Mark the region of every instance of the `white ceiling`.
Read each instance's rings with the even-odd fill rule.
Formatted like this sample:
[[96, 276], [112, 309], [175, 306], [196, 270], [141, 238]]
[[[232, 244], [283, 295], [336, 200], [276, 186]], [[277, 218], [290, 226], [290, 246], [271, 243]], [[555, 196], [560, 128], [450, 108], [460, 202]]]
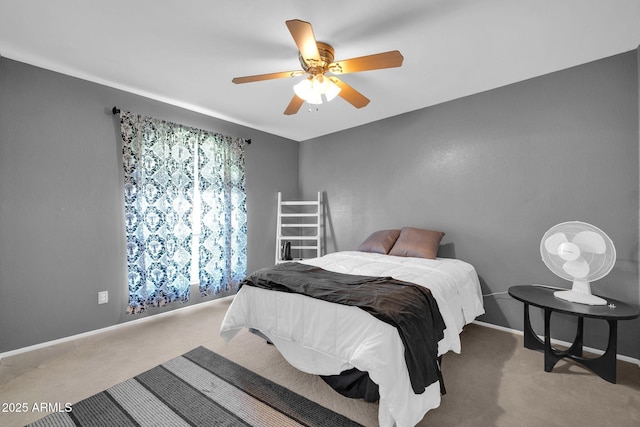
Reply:
[[[111, 86], [298, 141], [305, 140], [487, 90], [635, 49], [640, 45], [640, 0], [400, 0], [396, 1], [366, 0], [349, 1], [243, 0], [113, 0], [103, 1], [71, 0], [0, 0], [0, 56]], [[403, 67], [344, 75], [340, 78], [372, 100], [368, 106], [357, 110], [340, 97], [310, 113], [304, 106], [296, 116], [282, 115], [293, 94], [292, 87], [301, 77], [234, 85], [232, 77], [300, 69], [296, 46], [284, 22], [292, 18], [311, 22], [317, 39], [333, 45], [338, 60], [398, 49], [404, 57]]]

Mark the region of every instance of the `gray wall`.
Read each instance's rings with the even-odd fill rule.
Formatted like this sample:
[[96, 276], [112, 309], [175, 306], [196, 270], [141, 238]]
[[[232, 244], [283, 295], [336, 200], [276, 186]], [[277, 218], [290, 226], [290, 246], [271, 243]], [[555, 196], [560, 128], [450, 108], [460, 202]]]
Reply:
[[[614, 240], [620, 257], [611, 275], [594, 285], [595, 292], [638, 304], [640, 293], [638, 274], [638, 137], [639, 107], [638, 57], [635, 51], [303, 143], [297, 143], [104, 86], [69, 77], [3, 58], [0, 62], [0, 352], [7, 351], [136, 319], [124, 314], [127, 297], [121, 186], [122, 174], [118, 121], [109, 112], [113, 105], [139, 113], [253, 140], [246, 153], [249, 221], [249, 271], [273, 263], [275, 224], [275, 193], [281, 190], [287, 198], [298, 196], [298, 185], [306, 198], [324, 190], [327, 210], [327, 251], [354, 249], [369, 233], [377, 229], [410, 225], [443, 230], [455, 256], [476, 265], [485, 293], [503, 291], [513, 284], [542, 283], [569, 285], [549, 272], [539, 258], [538, 246], [542, 233], [557, 222], [575, 219], [590, 222], [604, 229]], [[504, 295], [485, 299], [487, 314], [480, 320], [518, 329], [522, 329], [522, 306]], [[640, 321], [620, 322], [620, 352], [640, 359]], [[604, 349], [605, 330], [598, 322], [587, 322], [587, 345]], [[572, 319], [559, 317], [556, 336], [568, 340]], [[97, 305], [97, 291], [109, 290], [110, 304]], [[176, 308], [179, 304], [146, 313], [150, 315]], [[540, 313], [533, 313], [540, 329]], [[203, 301], [195, 296], [190, 303]]]
[[[276, 191], [282, 191], [291, 196], [298, 195], [298, 143], [107, 87], [34, 67], [5, 58], [0, 58], [0, 352], [11, 350], [129, 321], [141, 317], [124, 315], [127, 303], [124, 240], [121, 152], [118, 120], [110, 111], [112, 106], [192, 126], [253, 140], [246, 150], [248, 225], [248, 267], [250, 271], [273, 263], [275, 234]], [[109, 304], [97, 305], [97, 291], [109, 290]], [[183, 307], [181, 303], [150, 310], [144, 316]], [[196, 293], [188, 304], [197, 303], [210, 298], [201, 299]]]
[[[638, 191], [639, 173], [638, 150], [638, 64], [636, 50], [616, 56], [302, 143], [300, 150], [300, 179], [302, 195], [310, 198], [317, 191], [327, 192], [327, 250], [354, 250], [373, 230], [414, 226], [446, 231], [443, 243], [451, 243], [456, 257], [474, 264], [480, 276], [484, 293], [501, 292], [516, 284], [544, 283], [569, 287], [569, 283], [553, 275], [540, 260], [539, 246], [542, 235], [555, 223], [576, 219], [598, 225], [614, 240], [619, 258], [611, 274], [593, 285], [594, 292], [638, 305], [639, 294], [638, 265]], [[479, 320], [522, 330], [522, 305], [506, 295], [484, 298], [487, 314]], [[620, 321], [620, 353], [640, 358], [640, 321]], [[605, 349], [607, 332], [604, 322], [586, 321], [586, 345]], [[555, 338], [573, 340], [573, 319], [560, 316], [552, 329]], [[535, 312], [538, 333], [543, 333], [539, 314]]]

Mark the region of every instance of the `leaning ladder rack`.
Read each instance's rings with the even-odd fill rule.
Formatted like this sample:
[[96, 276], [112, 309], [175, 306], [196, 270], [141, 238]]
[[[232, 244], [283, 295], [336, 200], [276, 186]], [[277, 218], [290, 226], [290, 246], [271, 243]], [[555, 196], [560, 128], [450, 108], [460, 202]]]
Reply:
[[275, 264], [288, 261], [282, 258], [282, 249], [285, 241], [290, 241], [292, 253], [299, 256], [293, 256], [293, 260], [300, 260], [305, 258], [321, 256], [322, 247], [321, 244], [322, 210], [322, 197], [321, 192], [317, 192], [317, 200], [293, 201], [282, 201], [282, 194], [278, 191], [277, 198], [277, 222], [275, 256]]

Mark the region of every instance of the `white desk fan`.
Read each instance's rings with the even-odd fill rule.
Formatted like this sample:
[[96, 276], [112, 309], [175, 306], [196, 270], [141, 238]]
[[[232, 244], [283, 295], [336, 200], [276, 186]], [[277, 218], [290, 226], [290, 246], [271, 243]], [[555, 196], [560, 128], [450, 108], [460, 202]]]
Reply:
[[590, 283], [606, 276], [612, 269], [616, 261], [616, 251], [612, 240], [600, 229], [590, 224], [577, 221], [571, 221], [558, 224], [549, 229], [542, 238], [540, 249], [542, 260], [551, 271], [560, 277], [573, 282], [572, 290], [554, 292], [554, 297], [573, 302], [591, 305], [606, 305], [607, 301], [591, 293]]

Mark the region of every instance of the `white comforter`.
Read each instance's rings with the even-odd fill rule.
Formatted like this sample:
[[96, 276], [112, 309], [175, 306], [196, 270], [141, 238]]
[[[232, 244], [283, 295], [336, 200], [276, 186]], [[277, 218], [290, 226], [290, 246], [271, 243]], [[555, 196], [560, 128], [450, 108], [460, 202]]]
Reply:
[[[331, 303], [297, 294], [271, 291], [244, 285], [234, 298], [221, 325], [221, 335], [228, 343], [243, 326], [258, 329], [272, 341], [290, 364], [305, 372], [321, 375], [334, 375], [353, 367], [368, 372], [372, 380], [378, 384], [380, 396], [378, 417], [380, 426], [413, 426], [420, 421], [428, 410], [438, 407], [440, 403], [439, 383], [432, 384], [421, 394], [414, 394], [404, 358], [404, 348], [396, 329], [358, 308]], [[484, 312], [479, 281], [474, 267], [464, 261], [440, 258], [433, 260], [385, 255], [351, 251], [334, 253], [301, 262], [336, 272], [374, 276], [389, 276], [428, 287], [436, 300], [446, 325], [444, 336], [438, 347], [439, 355], [451, 350], [459, 354], [461, 349], [459, 337], [462, 328]]]

